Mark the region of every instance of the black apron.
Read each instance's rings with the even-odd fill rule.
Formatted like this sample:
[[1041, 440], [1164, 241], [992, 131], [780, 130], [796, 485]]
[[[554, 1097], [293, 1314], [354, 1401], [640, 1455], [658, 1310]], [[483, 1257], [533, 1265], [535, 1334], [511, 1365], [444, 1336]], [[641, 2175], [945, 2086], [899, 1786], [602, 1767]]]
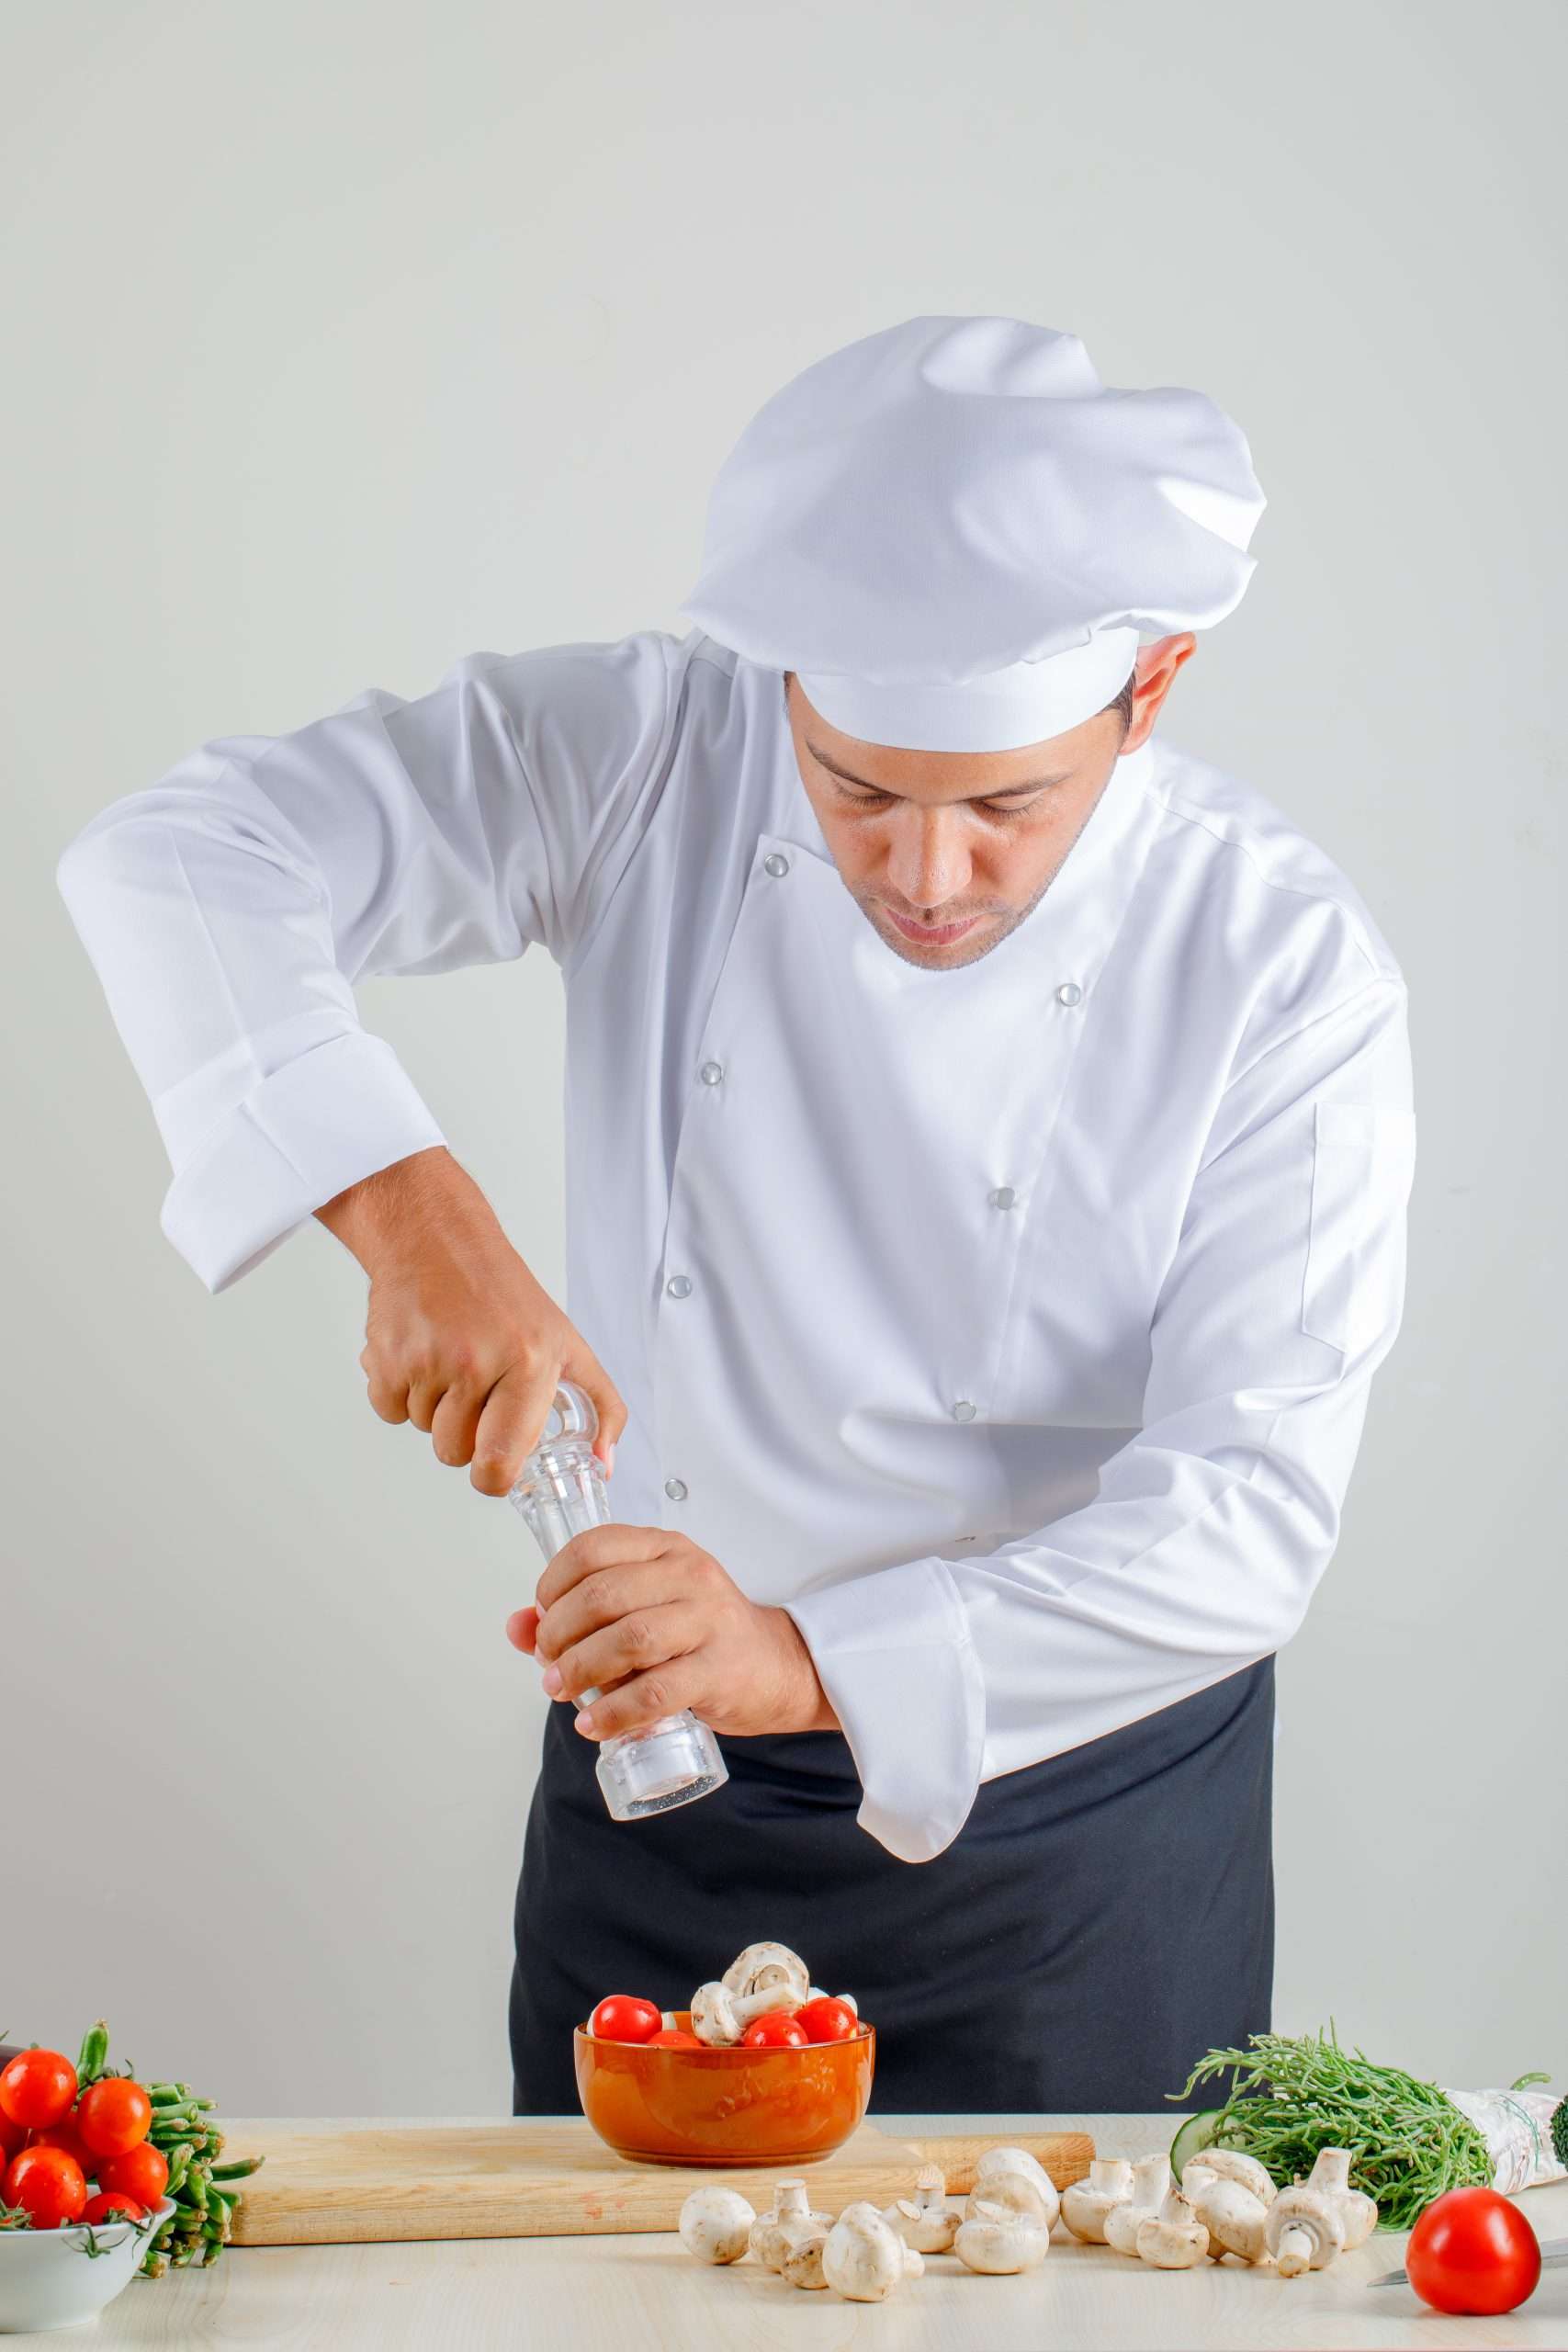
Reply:
[[1134, 2112], [1163, 2109], [1200, 2054], [1269, 2027], [1273, 1947], [1271, 1834], [1274, 1663], [1270, 1657], [1183, 1702], [1064, 1755], [983, 1784], [960, 1838], [934, 1861], [900, 1862], [856, 1825], [861, 1791], [847, 1743], [837, 1732], [722, 1740], [730, 1781], [704, 1801], [637, 1823], [612, 1823], [593, 1777], [594, 1747], [573, 1730], [570, 1705], [551, 1706], [519, 1881], [510, 2021], [516, 2114], [577, 2113], [571, 2031], [608, 1993], [636, 1994], [674, 2009], [752, 1940], [780, 1940], [799, 1952], [822, 1989], [852, 1992], [878, 2033], [874, 2107], [886, 2112]]

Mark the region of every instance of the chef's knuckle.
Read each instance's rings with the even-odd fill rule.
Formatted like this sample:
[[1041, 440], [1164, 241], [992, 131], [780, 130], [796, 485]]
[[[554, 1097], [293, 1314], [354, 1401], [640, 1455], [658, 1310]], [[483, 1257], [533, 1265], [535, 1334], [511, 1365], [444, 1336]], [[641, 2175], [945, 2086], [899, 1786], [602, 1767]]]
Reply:
[[601, 1618], [610, 1613], [612, 1606], [611, 1579], [602, 1569], [589, 1574], [583, 1579], [579, 1590], [582, 1604], [592, 1617]]
[[647, 1657], [652, 1653], [655, 1645], [655, 1637], [651, 1624], [645, 1617], [633, 1615], [622, 1621], [620, 1639], [626, 1652], [634, 1657]]
[[671, 1696], [668, 1683], [662, 1676], [649, 1673], [641, 1679], [638, 1695], [645, 1710], [658, 1715], [669, 1711]]

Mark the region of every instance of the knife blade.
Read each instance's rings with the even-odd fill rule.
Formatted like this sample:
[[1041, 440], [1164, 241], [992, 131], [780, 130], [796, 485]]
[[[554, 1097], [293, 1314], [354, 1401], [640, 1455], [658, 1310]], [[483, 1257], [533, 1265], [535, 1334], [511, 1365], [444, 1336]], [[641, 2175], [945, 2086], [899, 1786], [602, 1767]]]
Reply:
[[[1568, 2267], [1568, 2238], [1540, 2241], [1540, 2247], [1543, 2268]], [[1408, 2272], [1403, 2269], [1397, 2269], [1382, 2276], [1370, 2283], [1377, 2288], [1408, 2284]]]

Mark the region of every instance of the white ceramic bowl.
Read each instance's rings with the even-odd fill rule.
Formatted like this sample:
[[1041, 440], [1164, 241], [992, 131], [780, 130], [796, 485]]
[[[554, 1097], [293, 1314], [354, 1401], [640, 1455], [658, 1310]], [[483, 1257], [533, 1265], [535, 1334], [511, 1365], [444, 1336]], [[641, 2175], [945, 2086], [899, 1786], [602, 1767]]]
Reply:
[[151, 2234], [175, 2210], [174, 2200], [164, 2198], [146, 2223], [115, 2222], [96, 2225], [91, 2233], [101, 2250], [95, 2257], [86, 2251], [89, 2231], [85, 2225], [73, 2225], [51, 2231], [0, 2230], [0, 2334], [54, 2330], [93, 2320], [129, 2283], [139, 2267]]

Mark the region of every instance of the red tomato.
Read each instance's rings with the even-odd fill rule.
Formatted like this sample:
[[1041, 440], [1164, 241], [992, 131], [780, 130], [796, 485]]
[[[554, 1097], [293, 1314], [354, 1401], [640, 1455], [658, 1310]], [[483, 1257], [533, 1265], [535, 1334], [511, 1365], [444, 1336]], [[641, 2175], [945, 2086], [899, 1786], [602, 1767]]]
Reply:
[[14, 2057], [0, 2074], [0, 2109], [11, 2122], [30, 2129], [48, 2127], [68, 2113], [77, 2091], [76, 2069], [61, 2052], [31, 2048]]
[[1495, 2316], [1513, 2310], [1533, 2293], [1541, 2271], [1540, 2247], [1530, 2224], [1511, 2202], [1491, 2188], [1477, 2187], [1451, 2190], [1437, 2198], [1420, 2215], [1406, 2247], [1406, 2265], [1410, 2284], [1424, 2300], [1441, 2312]]
[[807, 2002], [795, 2012], [796, 2018], [805, 2030], [808, 2042], [822, 2043], [854, 2038], [860, 2030], [860, 2022], [855, 2013], [836, 1998], [825, 1996]]
[[691, 2050], [702, 2050], [705, 2045], [694, 2035], [681, 2029], [661, 2029], [648, 2039], [647, 2047]]
[[66, 2151], [49, 2147], [28, 2147], [12, 2159], [5, 2177], [4, 2198], [6, 2204], [26, 2208], [37, 2230], [54, 2229], [80, 2218], [86, 2201], [86, 2185], [81, 2167]]
[[767, 2013], [756, 2018], [741, 2035], [741, 2046], [750, 2048], [807, 2047], [808, 2036], [793, 2013], [780, 2010]]
[[600, 2001], [590, 2020], [589, 2031], [594, 2038], [645, 2044], [663, 2026], [661, 2010], [649, 2001], [635, 1996], [613, 1996]]
[[143, 2086], [122, 2077], [106, 2076], [92, 2084], [83, 2095], [76, 2111], [77, 2129], [84, 2143], [96, 2158], [120, 2155], [146, 2139], [152, 2122], [152, 2106]]
[[73, 2117], [68, 2116], [62, 2121], [29, 2134], [28, 2144], [34, 2146], [50, 2146], [62, 2149], [73, 2157], [82, 2167], [85, 2177], [92, 2177], [96, 2168], [97, 2160], [80, 2137]]
[[125, 2192], [152, 2210], [165, 2193], [169, 2166], [162, 2152], [146, 2141], [122, 2154], [104, 2160], [97, 2166], [97, 2176], [102, 2190]]
[[136, 2198], [125, 2192], [104, 2190], [92, 2197], [84, 2208], [81, 2219], [86, 2223], [104, 2223], [113, 2220], [127, 2220], [140, 2222], [147, 2218], [148, 2209]]

